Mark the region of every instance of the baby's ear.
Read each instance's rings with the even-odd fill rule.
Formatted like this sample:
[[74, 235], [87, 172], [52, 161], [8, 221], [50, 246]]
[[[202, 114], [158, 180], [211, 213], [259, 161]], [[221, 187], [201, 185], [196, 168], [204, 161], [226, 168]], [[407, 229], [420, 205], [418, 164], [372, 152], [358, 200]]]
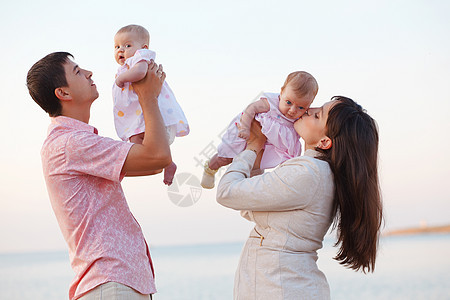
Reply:
[[142, 47], [142, 49], [148, 49], [148, 45], [146, 44], [145, 43]]

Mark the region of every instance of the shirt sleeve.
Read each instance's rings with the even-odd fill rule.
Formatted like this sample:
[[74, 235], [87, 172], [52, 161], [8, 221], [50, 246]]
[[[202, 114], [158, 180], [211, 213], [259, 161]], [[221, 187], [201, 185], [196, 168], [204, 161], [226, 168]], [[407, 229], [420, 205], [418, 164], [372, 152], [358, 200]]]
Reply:
[[320, 179], [318, 167], [310, 157], [300, 157], [289, 160], [271, 172], [268, 172], [260, 176], [249, 178], [249, 175], [256, 157], [254, 153], [250, 151], [244, 151], [234, 158], [232, 163], [219, 182], [217, 193], [217, 201], [222, 205], [237, 210], [266, 211], [285, 211], [299, 209], [304, 209], [314, 197], [318, 188]]
[[113, 140], [114, 139], [99, 136], [93, 133], [80, 131], [70, 136], [65, 147], [65, 156], [68, 172], [81, 173], [107, 179], [113, 181], [120, 181], [123, 177], [121, 173], [122, 168], [130, 149], [133, 144], [125, 142]]

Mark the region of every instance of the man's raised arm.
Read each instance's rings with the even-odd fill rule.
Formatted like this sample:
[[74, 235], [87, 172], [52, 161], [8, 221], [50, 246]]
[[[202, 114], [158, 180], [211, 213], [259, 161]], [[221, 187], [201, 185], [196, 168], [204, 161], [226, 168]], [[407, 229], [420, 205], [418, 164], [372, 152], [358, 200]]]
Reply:
[[142, 144], [135, 144], [131, 147], [122, 169], [122, 172], [129, 176], [141, 176], [155, 174], [156, 171], [164, 168], [172, 162], [170, 150], [162, 117], [158, 105], [158, 97], [160, 93], [162, 85], [165, 79], [166, 75], [163, 71], [162, 66], [158, 65], [151, 61], [148, 66], [147, 75], [141, 80], [133, 84], [133, 88], [138, 96], [140, 104], [142, 108], [145, 124], [145, 135]]

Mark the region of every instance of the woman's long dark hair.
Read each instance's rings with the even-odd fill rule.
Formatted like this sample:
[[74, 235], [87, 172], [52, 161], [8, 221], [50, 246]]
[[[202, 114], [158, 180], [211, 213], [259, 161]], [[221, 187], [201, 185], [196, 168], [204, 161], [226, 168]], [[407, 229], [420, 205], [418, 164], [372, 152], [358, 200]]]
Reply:
[[378, 176], [378, 129], [374, 120], [354, 101], [346, 97], [336, 96], [331, 99], [339, 101], [329, 111], [327, 122], [327, 135], [332, 141], [332, 147], [326, 150], [316, 149], [323, 154], [320, 158], [328, 162], [333, 172], [335, 185], [333, 229], [337, 229], [337, 241], [335, 245], [340, 247], [335, 259], [345, 266], [352, 269], [373, 272], [375, 265], [380, 229], [382, 222], [382, 206]]

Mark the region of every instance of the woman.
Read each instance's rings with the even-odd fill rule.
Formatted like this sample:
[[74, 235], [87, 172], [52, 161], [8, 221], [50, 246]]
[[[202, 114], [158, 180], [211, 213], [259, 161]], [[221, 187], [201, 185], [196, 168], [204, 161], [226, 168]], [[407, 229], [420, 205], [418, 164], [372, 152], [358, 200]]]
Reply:
[[265, 140], [256, 121], [252, 125], [252, 134], [245, 151], [236, 157], [219, 183], [216, 200], [224, 206], [239, 210], [245, 218], [256, 223], [243, 249], [235, 279], [234, 299], [330, 299], [330, 292], [326, 278], [317, 266], [317, 250], [321, 248], [324, 236], [333, 222], [337, 232], [338, 253], [335, 259], [347, 267], [365, 272], [374, 270], [382, 212], [377, 170], [378, 133], [375, 121], [352, 100], [345, 97], [333, 97], [331, 101], [318, 108], [312, 108], [295, 123], [295, 129], [305, 142], [305, 155], [286, 161], [272, 172], [249, 178], [255, 159], [260, 156]]

